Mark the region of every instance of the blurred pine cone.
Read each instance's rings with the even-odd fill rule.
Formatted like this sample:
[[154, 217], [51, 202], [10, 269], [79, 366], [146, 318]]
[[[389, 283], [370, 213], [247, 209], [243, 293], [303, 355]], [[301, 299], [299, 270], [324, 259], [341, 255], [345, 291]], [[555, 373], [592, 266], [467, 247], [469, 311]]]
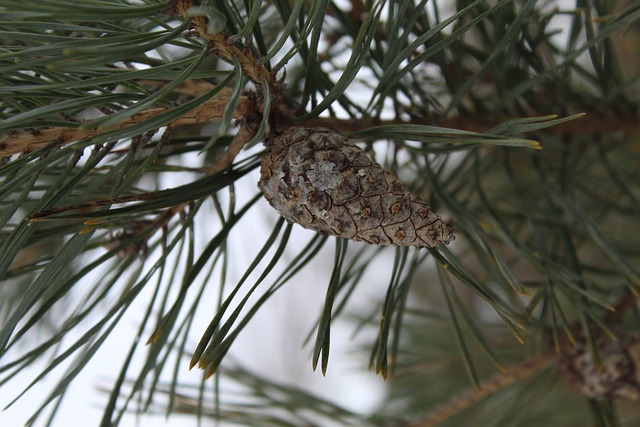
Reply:
[[595, 339], [595, 345], [597, 349], [597, 359], [595, 356], [589, 343], [584, 336], [580, 336], [575, 345], [567, 344], [562, 346], [558, 361], [558, 372], [570, 385], [586, 396], [597, 399], [614, 398], [620, 398], [637, 401], [640, 397], [640, 337], [637, 333], [621, 331], [617, 333], [617, 339], [613, 339], [602, 332]]

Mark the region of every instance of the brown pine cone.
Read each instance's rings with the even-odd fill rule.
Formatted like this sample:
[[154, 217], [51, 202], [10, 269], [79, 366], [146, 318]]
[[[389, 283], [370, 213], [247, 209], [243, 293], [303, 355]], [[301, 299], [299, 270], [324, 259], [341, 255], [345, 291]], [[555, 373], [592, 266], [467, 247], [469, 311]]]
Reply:
[[575, 345], [567, 343], [562, 346], [558, 358], [558, 373], [570, 385], [578, 390], [582, 394], [595, 399], [617, 398], [636, 400], [640, 399], [640, 335], [632, 332], [616, 331], [616, 340], [600, 332], [595, 339], [598, 354], [598, 358], [594, 357], [591, 347], [584, 336], [579, 335]]
[[290, 127], [272, 140], [268, 146], [269, 150], [261, 159], [261, 178], [258, 185], [267, 200], [287, 220], [317, 232], [374, 244], [425, 247], [434, 247], [441, 243], [449, 243], [454, 237], [451, 229], [433, 212], [427, 204], [408, 192], [406, 187], [392, 174], [370, 159], [363, 150], [344, 137], [329, 129], [318, 127]]

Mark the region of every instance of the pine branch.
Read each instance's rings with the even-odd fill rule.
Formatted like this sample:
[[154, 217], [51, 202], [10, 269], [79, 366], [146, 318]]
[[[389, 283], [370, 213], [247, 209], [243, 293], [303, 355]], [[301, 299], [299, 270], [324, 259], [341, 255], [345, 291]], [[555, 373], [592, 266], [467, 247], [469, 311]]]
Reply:
[[[0, 311], [0, 384], [7, 384], [39, 360], [48, 360], [27, 390], [74, 359], [32, 420], [51, 402], [56, 410], [67, 389], [122, 320], [134, 311], [142, 312], [136, 337], [151, 336], [144, 351], [133, 341], [106, 403], [103, 424], [117, 425], [137, 399], [141, 410], [198, 413], [251, 425], [313, 423], [301, 410], [354, 425], [397, 424], [399, 419], [477, 418], [486, 407], [494, 410], [487, 425], [538, 425], [576, 403], [592, 410], [568, 415], [585, 424], [590, 416], [605, 427], [631, 411], [606, 399], [630, 397], [629, 389], [610, 385], [602, 371], [614, 378], [616, 363], [636, 345], [640, 277], [637, 227], [640, 207], [634, 139], [638, 133], [638, 63], [631, 60], [637, 50], [640, 7], [633, 2], [586, 2], [574, 10], [554, 9], [533, 0], [462, 1], [449, 11], [432, 2], [285, 2], [95, 1], [39, 0], [38, 7], [18, 0], [0, 0], [2, 40], [0, 90], [0, 178]], [[322, 248], [333, 239], [324, 234], [366, 241], [370, 244], [338, 242], [324, 304], [317, 319], [312, 364], [328, 370], [332, 325], [350, 316], [355, 292], [370, 281], [386, 283], [356, 329], [372, 332], [371, 366], [386, 379], [391, 394], [375, 416], [365, 417], [250, 372], [224, 369], [229, 351], [276, 292], [293, 282], [300, 270], [318, 261]], [[237, 282], [229, 285], [229, 264], [237, 250], [238, 231], [263, 200], [254, 185], [260, 168], [261, 188], [284, 218], [272, 211], [274, 227], [263, 242], [249, 241], [240, 250], [256, 254]], [[547, 358], [527, 359], [528, 355], [554, 351], [575, 395], [535, 375], [504, 393], [491, 394], [549, 362]], [[216, 374], [218, 407], [204, 407], [204, 382], [195, 397], [180, 386], [188, 366], [202, 368], [204, 378]], [[480, 393], [470, 392], [428, 418], [423, 410], [446, 400], [441, 390], [466, 389], [498, 366], [525, 367], [489, 380]], [[246, 385], [244, 398], [260, 397], [262, 406], [250, 411], [244, 403], [224, 407], [221, 374]], [[432, 214], [434, 219], [417, 232], [430, 249], [396, 248], [396, 262], [390, 265], [389, 251], [369, 243], [415, 244], [410, 229]], [[409, 212], [408, 218], [368, 227], [377, 204], [356, 206], [371, 199], [389, 203], [390, 214]], [[533, 407], [518, 404], [542, 387], [556, 398]], [[298, 240], [299, 224], [316, 231], [295, 255], [288, 252]], [[436, 233], [446, 221], [457, 239], [446, 248]], [[280, 185], [302, 164], [287, 196]], [[284, 135], [307, 135], [290, 151]], [[430, 370], [430, 357], [440, 355], [446, 369]], [[154, 407], [154, 396], [167, 393], [167, 407]], [[568, 17], [561, 28], [567, 39], [559, 43], [557, 20]], [[267, 388], [284, 394], [282, 402], [264, 392]], [[203, 311], [211, 320], [207, 327], [196, 320]], [[397, 197], [410, 198], [411, 209], [404, 209]], [[174, 371], [168, 384], [160, 377], [168, 370]], [[355, 176], [359, 190], [348, 200]], [[202, 296], [215, 287], [216, 301]], [[48, 334], [27, 347], [42, 329]], [[410, 389], [404, 381], [415, 380], [421, 385]]]

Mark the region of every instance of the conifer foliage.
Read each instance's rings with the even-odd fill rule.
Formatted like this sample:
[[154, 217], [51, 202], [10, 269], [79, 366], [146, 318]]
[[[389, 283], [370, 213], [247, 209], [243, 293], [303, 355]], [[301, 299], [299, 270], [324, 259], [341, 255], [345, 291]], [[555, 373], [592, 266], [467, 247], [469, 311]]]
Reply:
[[[122, 361], [105, 368], [103, 426], [118, 425], [127, 412], [188, 414], [243, 425], [461, 426], [635, 426], [640, 422], [640, 331], [640, 149], [640, 5], [637, 1], [577, 0], [340, 1], [234, 0], [0, 0], [0, 386], [9, 387], [27, 374], [32, 380], [8, 406], [38, 390], [43, 402], [27, 422], [53, 425], [67, 392], [90, 362], [135, 318], [135, 339], [122, 344]], [[373, 331], [373, 344], [356, 356], [386, 383], [386, 398], [371, 414], [361, 414], [231, 362], [227, 356], [237, 338], [283, 287], [295, 286], [298, 273], [318, 263], [327, 250], [334, 250], [333, 269], [315, 285], [327, 288], [308, 344], [312, 368], [327, 373], [332, 329], [339, 319], [355, 331]], [[270, 228], [264, 241], [251, 240], [253, 259], [230, 281], [231, 248], [251, 215], [264, 217]], [[368, 313], [352, 311], [354, 295], [364, 287], [382, 290]], [[228, 399], [222, 378], [242, 387], [244, 400]], [[45, 390], [44, 377], [58, 381]], [[194, 384], [194, 366], [203, 370]]]

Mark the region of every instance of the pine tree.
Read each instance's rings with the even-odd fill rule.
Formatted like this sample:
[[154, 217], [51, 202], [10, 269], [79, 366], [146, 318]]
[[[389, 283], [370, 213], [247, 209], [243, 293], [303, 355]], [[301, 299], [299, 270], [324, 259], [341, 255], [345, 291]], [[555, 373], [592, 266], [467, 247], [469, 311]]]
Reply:
[[[104, 368], [102, 426], [119, 425], [125, 412], [185, 414], [242, 425], [501, 426], [635, 426], [640, 422], [640, 319], [637, 300], [640, 283], [640, 108], [640, 4], [636, 1], [577, 0], [573, 3], [529, 0], [377, 1], [35, 0], [0, 0], [0, 132], [0, 225], [0, 385], [9, 387], [26, 374], [33, 382], [14, 396], [23, 400], [49, 376], [59, 378], [28, 423], [52, 423], [68, 389], [108, 343], [116, 341], [122, 319], [137, 319], [135, 340], [123, 344], [120, 361]], [[283, 288], [301, 287], [300, 273], [323, 263], [328, 266], [313, 285], [327, 291], [306, 343], [311, 368], [327, 373], [337, 321], [371, 342], [352, 356], [385, 384], [385, 403], [366, 416], [252, 369], [227, 357], [261, 311], [272, 305]], [[244, 241], [253, 257], [236, 272], [237, 242], [252, 217], [262, 219], [266, 238]], [[363, 311], [358, 296], [363, 288], [379, 290]], [[229, 384], [242, 388], [239, 396], [228, 391]]]

